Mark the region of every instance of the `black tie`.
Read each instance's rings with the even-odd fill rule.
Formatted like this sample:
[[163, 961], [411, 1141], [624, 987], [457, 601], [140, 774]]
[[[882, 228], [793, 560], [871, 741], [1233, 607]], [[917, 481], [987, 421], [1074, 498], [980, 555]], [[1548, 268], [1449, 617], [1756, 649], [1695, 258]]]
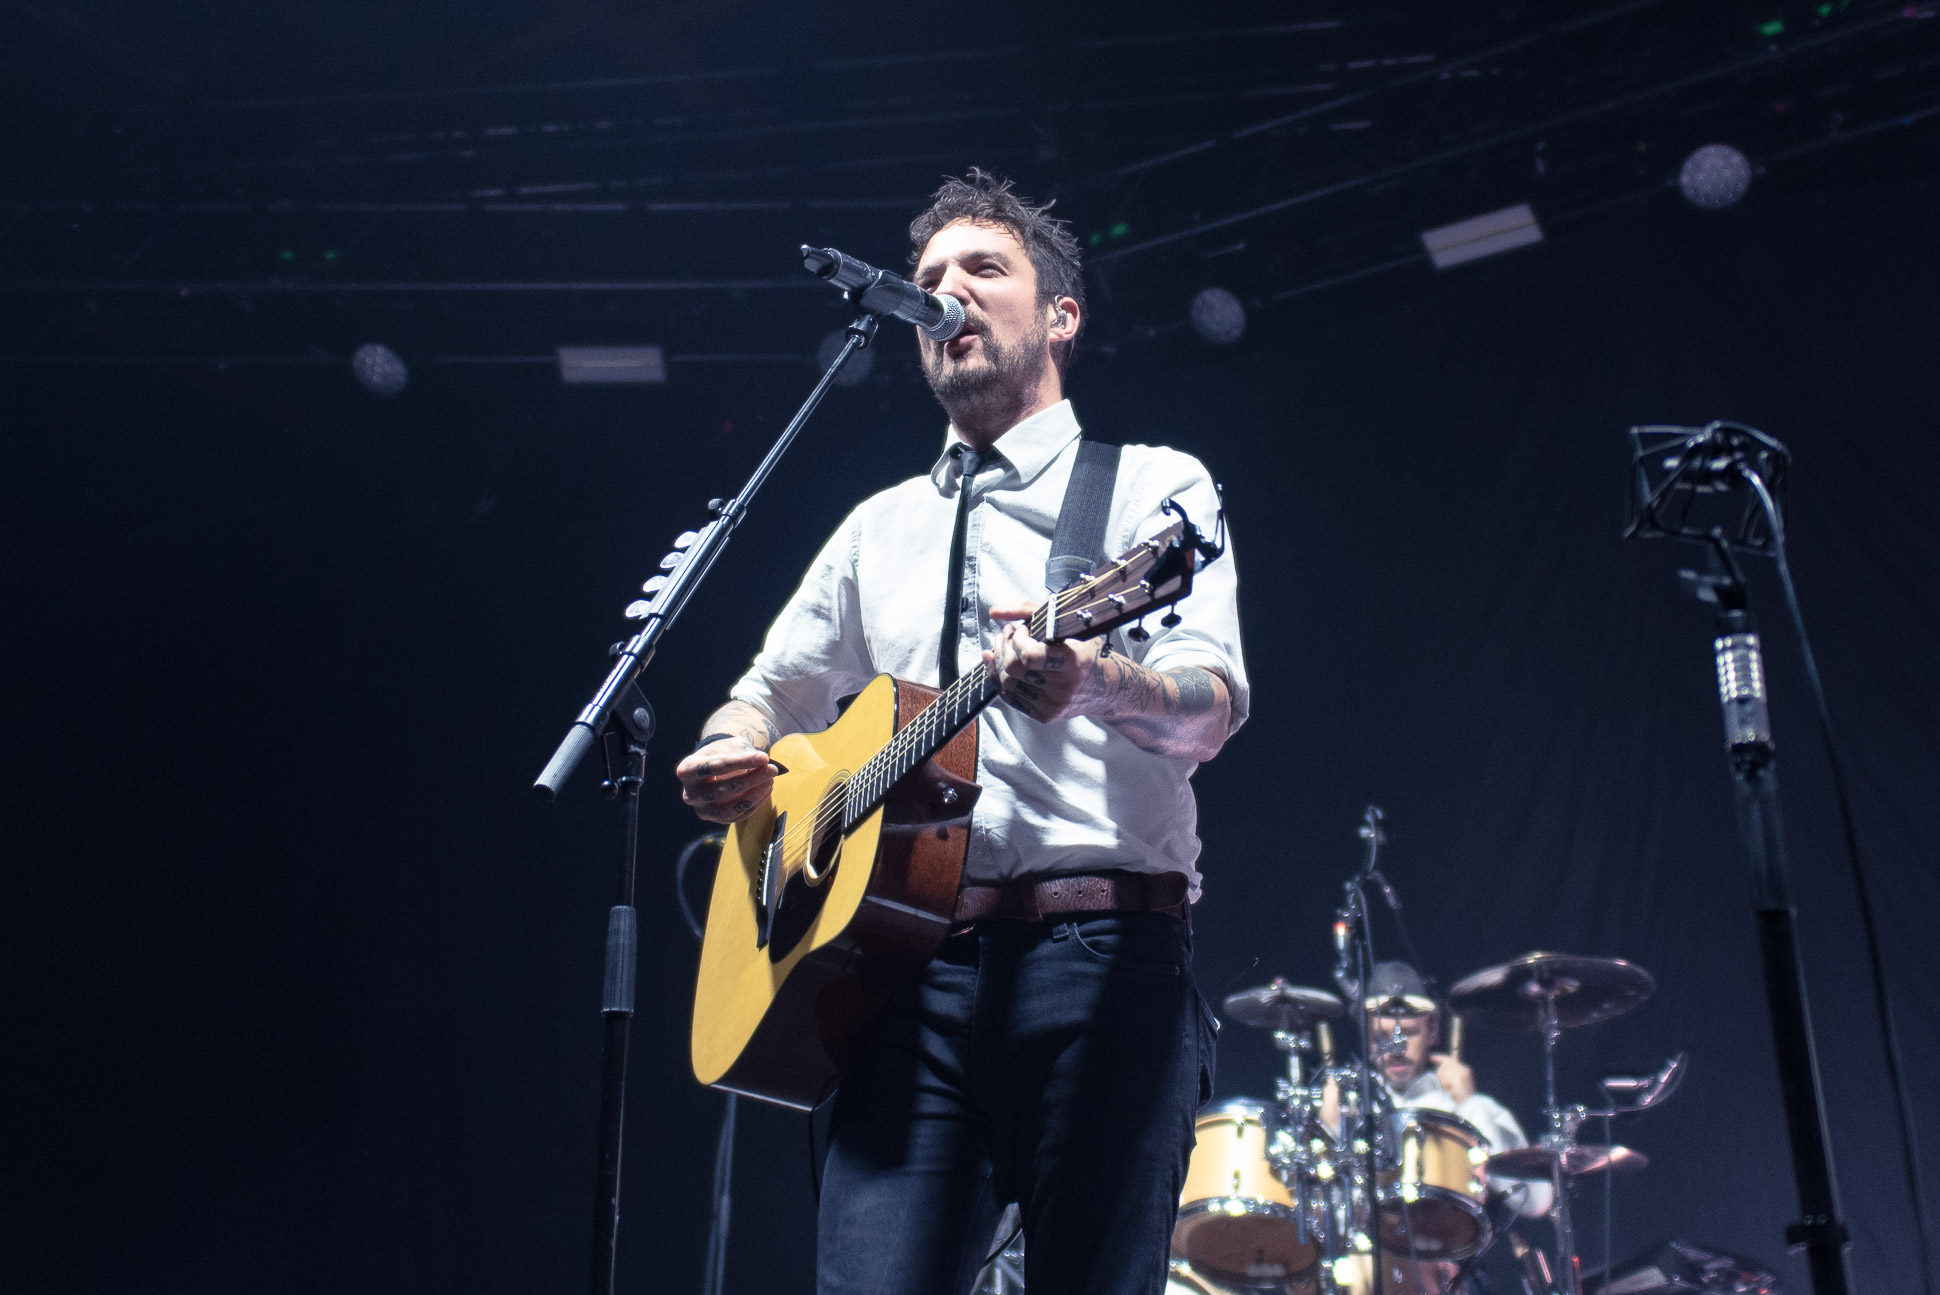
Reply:
[[959, 678], [957, 658], [962, 595], [962, 574], [965, 558], [967, 522], [972, 484], [985, 462], [985, 453], [961, 444], [954, 452], [960, 463], [959, 494], [950, 554], [939, 656], [939, 685], [946, 688]]

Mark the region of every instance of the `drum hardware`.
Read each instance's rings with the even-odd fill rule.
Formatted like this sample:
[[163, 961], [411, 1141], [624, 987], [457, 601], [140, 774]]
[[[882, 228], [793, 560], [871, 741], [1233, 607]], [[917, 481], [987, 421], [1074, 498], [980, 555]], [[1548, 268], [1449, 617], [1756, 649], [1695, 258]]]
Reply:
[[[1448, 1053], [1459, 1061], [1466, 1021], [1534, 1032], [1542, 1039], [1547, 1130], [1536, 1146], [1494, 1154], [1472, 1125], [1445, 1110], [1399, 1106], [1379, 1070], [1385, 1058], [1407, 1053], [1410, 1036], [1401, 1025], [1437, 1009], [1420, 982], [1376, 968], [1369, 948], [1364, 885], [1377, 883], [1398, 914], [1399, 905], [1373, 865], [1384, 836], [1378, 811], [1371, 809], [1361, 832], [1369, 853], [1333, 923], [1341, 995], [1280, 980], [1229, 994], [1221, 1004], [1226, 1018], [1267, 1032], [1283, 1066], [1271, 1103], [1228, 1099], [1201, 1111], [1173, 1242], [1173, 1295], [1221, 1295], [1242, 1291], [1310, 1295], [1445, 1295], [1459, 1286], [1498, 1235], [1510, 1236], [1534, 1295], [1580, 1295], [1580, 1276], [1569, 1212], [1569, 1184], [1583, 1175], [1643, 1169], [1649, 1159], [1628, 1147], [1580, 1145], [1575, 1139], [1584, 1121], [1649, 1110], [1674, 1092], [1686, 1065], [1681, 1054], [1649, 1076], [1610, 1076], [1603, 1083], [1604, 1108], [1560, 1104], [1555, 1057], [1563, 1032], [1618, 1016], [1648, 1000], [1656, 985], [1647, 970], [1621, 959], [1538, 952], [1467, 976], [1448, 993]], [[1490, 1178], [1550, 1181], [1561, 1269], [1490, 1215]], [[1352, 1002], [1362, 1011], [1360, 1057], [1335, 1057], [1330, 1027]], [[1374, 1019], [1393, 1028], [1378, 1034]]]
[[1449, 990], [1450, 1008], [1469, 1018], [1500, 1027], [1538, 1032], [1543, 1042], [1545, 1114], [1550, 1128], [1536, 1147], [1501, 1153], [1503, 1177], [1548, 1178], [1553, 1188], [1551, 1211], [1556, 1230], [1561, 1295], [1580, 1295], [1580, 1278], [1568, 1191], [1573, 1177], [1606, 1169], [1643, 1168], [1648, 1159], [1627, 1148], [1579, 1147], [1574, 1136], [1585, 1119], [1640, 1110], [1663, 1099], [1682, 1077], [1682, 1055], [1635, 1088], [1646, 1105], [1593, 1112], [1582, 1106], [1562, 1107], [1557, 1099], [1555, 1053], [1564, 1030], [1608, 1020], [1641, 1005], [1655, 990], [1654, 978], [1642, 968], [1621, 959], [1538, 952], [1466, 976]]

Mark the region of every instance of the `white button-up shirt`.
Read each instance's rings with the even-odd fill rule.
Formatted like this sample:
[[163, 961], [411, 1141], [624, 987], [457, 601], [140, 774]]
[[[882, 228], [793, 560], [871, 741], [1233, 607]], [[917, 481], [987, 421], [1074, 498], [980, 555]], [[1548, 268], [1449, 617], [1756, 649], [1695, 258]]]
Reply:
[[[863, 501], [824, 546], [731, 696], [764, 712], [782, 732], [818, 731], [835, 722], [839, 703], [881, 672], [928, 685], [937, 684], [943, 603], [962, 470], [947, 448], [931, 470]], [[1195, 901], [1200, 889], [1195, 801], [1188, 782], [1197, 762], [1152, 754], [1088, 716], [1042, 724], [997, 701], [979, 716], [978, 781], [983, 788], [972, 823], [965, 878], [982, 882], [1113, 869], [1186, 873]], [[957, 648], [959, 671], [972, 671], [1002, 630], [988, 615], [991, 606], [1043, 600], [1050, 541], [1079, 445], [1080, 427], [1067, 400], [1027, 418], [997, 439], [996, 454], [970, 483]], [[1231, 688], [1233, 730], [1247, 716], [1249, 696], [1239, 637], [1234, 559], [1230, 551], [1201, 570], [1173, 628], [1148, 619], [1149, 641], [1134, 642], [1120, 629], [1110, 633], [1111, 649], [1155, 671], [1195, 665], [1217, 671]], [[1128, 445], [1122, 450], [1105, 538], [1105, 555], [1116, 555], [1172, 523], [1160, 505], [1174, 498], [1209, 537], [1219, 511], [1214, 483], [1198, 460], [1168, 448]]]

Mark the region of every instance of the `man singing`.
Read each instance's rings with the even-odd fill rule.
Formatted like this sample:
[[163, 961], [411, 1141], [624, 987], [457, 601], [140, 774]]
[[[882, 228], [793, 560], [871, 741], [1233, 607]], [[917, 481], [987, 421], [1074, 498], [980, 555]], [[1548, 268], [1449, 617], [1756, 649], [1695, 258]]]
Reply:
[[[710, 822], [735, 822], [768, 797], [775, 771], [765, 753], [782, 734], [828, 727], [841, 701], [881, 672], [933, 685], [983, 662], [1002, 680], [1002, 700], [979, 717], [979, 785], [955, 926], [933, 963], [898, 996], [834, 1099], [819, 1216], [818, 1288], [823, 1295], [960, 1295], [984, 1262], [999, 1210], [1016, 1201], [1024, 1223], [1029, 1288], [1066, 1295], [1158, 1295], [1197, 1108], [1211, 1091], [1212, 1023], [1191, 978], [1188, 907], [1198, 896], [1196, 807], [1189, 779], [1245, 720], [1248, 702], [1231, 553], [1204, 568], [1175, 625], [1052, 646], [1030, 638], [1021, 624], [1046, 596], [1044, 567], [1081, 438], [1062, 380], [1086, 318], [1078, 244], [1063, 223], [980, 169], [945, 184], [910, 226], [915, 281], [963, 303], [968, 327], [948, 343], [918, 338], [924, 374], [950, 419], [945, 450], [928, 471], [860, 503], [818, 555], [754, 661], [677, 770], [685, 802]], [[1116, 554], [1169, 525], [1160, 505], [1173, 498], [1209, 530], [1219, 506], [1212, 480], [1197, 460], [1168, 448], [1124, 446], [1107, 517], [1104, 554]]]

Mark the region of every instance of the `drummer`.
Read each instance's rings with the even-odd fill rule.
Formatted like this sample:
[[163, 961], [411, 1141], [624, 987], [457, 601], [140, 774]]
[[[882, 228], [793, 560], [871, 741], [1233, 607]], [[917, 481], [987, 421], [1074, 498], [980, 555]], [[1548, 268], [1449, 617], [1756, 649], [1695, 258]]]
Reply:
[[[1478, 1091], [1472, 1069], [1452, 1053], [1434, 1051], [1441, 1040], [1441, 1012], [1415, 968], [1406, 962], [1376, 962], [1364, 997], [1370, 1035], [1390, 1099], [1397, 1108], [1432, 1109], [1450, 1113], [1470, 1124], [1486, 1140], [1491, 1153], [1528, 1146], [1526, 1135], [1513, 1113], [1495, 1099]], [[1491, 1178], [1491, 1189], [1507, 1193], [1507, 1203], [1520, 1215], [1533, 1218], [1548, 1213], [1554, 1190], [1549, 1182]]]

